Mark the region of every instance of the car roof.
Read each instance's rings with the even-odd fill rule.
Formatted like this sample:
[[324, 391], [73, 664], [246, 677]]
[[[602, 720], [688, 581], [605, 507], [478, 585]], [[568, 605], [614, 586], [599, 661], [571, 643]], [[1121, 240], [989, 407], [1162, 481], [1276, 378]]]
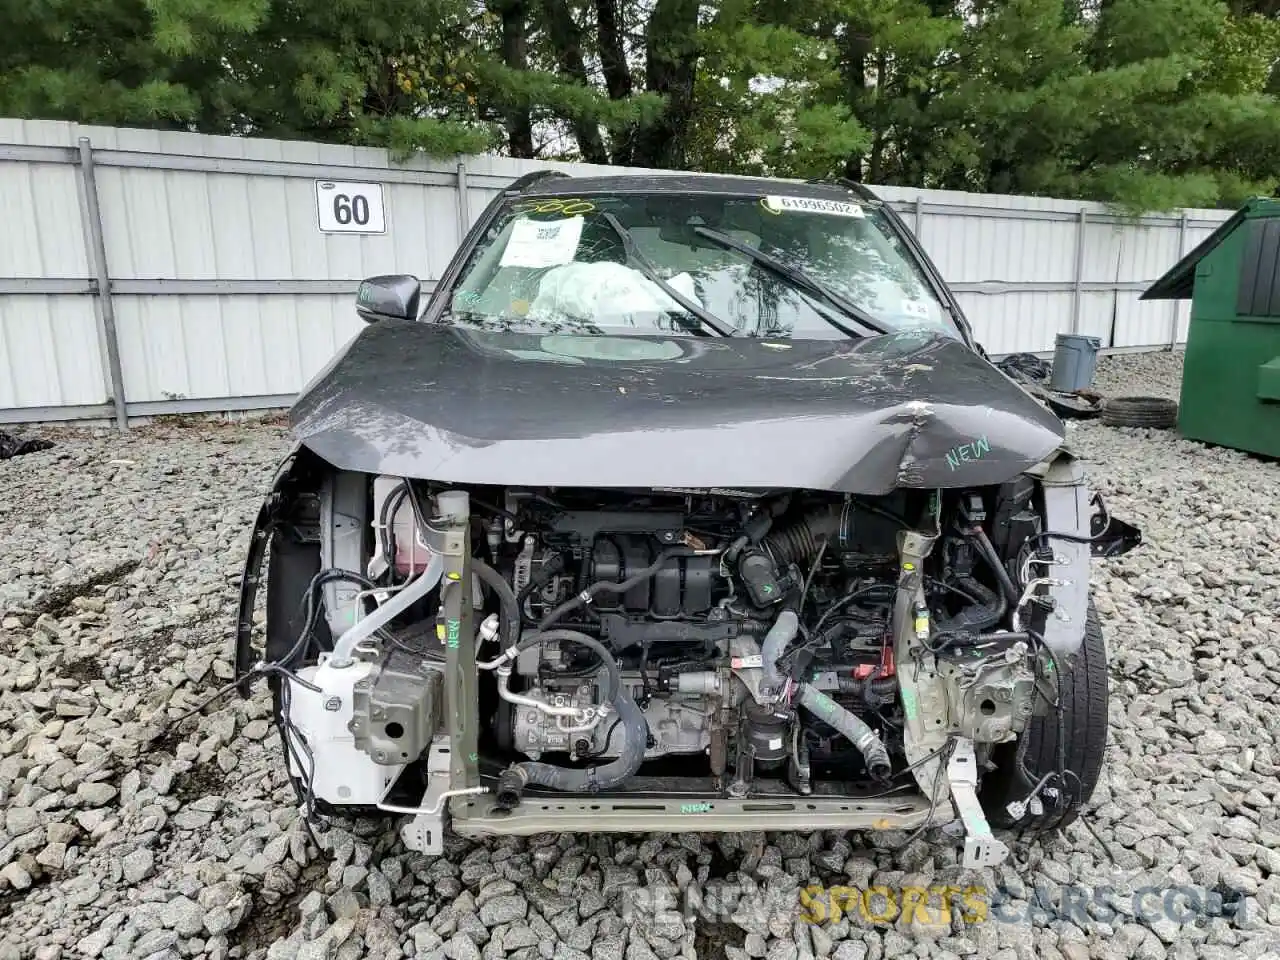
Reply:
[[760, 177], [708, 174], [674, 173], [670, 174], [622, 174], [586, 177], [566, 176], [546, 176], [516, 189], [524, 196], [567, 196], [579, 194], [672, 192], [677, 193], [761, 196], [782, 194], [817, 199], [854, 199], [861, 202], [880, 203], [879, 199], [864, 187], [834, 181], [820, 182], [802, 182]]

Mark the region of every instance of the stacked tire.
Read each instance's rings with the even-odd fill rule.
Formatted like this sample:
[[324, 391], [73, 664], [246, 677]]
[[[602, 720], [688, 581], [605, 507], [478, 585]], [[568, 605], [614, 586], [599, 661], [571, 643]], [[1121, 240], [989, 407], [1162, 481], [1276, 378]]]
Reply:
[[1178, 402], [1166, 398], [1150, 397], [1118, 397], [1105, 400], [1102, 407], [1101, 418], [1104, 424], [1114, 427], [1137, 427], [1153, 429], [1168, 429], [1176, 426], [1178, 411]]

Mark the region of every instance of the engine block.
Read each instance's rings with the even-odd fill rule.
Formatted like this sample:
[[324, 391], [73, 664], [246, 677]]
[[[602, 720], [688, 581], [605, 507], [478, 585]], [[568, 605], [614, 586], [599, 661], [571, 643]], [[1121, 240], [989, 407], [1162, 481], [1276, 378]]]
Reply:
[[[709, 748], [713, 715], [704, 697], [672, 695], [652, 698], [642, 707], [650, 734], [645, 759], [703, 753]], [[620, 745], [616, 716], [606, 716], [590, 732], [566, 733], [557, 728], [555, 718], [530, 707], [516, 706], [513, 711], [513, 746], [532, 759], [538, 759], [544, 752], [569, 753], [578, 758], [611, 758], [618, 755]], [[574, 706], [584, 708], [598, 704], [602, 698], [593, 678], [583, 682], [574, 689], [551, 691], [536, 685], [525, 692], [558, 707]], [[623, 686], [637, 702], [643, 703], [644, 686], [638, 674], [623, 673]]]

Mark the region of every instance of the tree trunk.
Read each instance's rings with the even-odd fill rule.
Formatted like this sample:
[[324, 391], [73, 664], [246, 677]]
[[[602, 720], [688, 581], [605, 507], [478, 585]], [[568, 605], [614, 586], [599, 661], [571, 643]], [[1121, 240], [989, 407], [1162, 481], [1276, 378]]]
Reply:
[[[855, 117], [869, 127], [864, 106], [867, 87], [867, 63], [872, 51], [871, 36], [856, 30], [851, 23], [847, 28], [841, 66], [847, 92], [847, 101]], [[856, 182], [863, 182], [866, 153], [859, 151], [846, 158], [844, 177]]]
[[[595, 5], [597, 18], [598, 52], [607, 92], [611, 100], [621, 100], [630, 96], [633, 89], [631, 73], [627, 62], [620, 17], [619, 0], [596, 0]], [[615, 164], [628, 165], [632, 162], [633, 130], [615, 130], [612, 139], [612, 160]]]
[[[565, 0], [541, 0], [550, 39], [561, 73], [584, 87], [588, 86], [588, 79], [582, 51], [581, 32]], [[569, 117], [583, 160], [590, 163], [607, 164], [608, 159], [597, 122], [590, 117]]]
[[[884, 159], [887, 142], [886, 134], [884, 129], [875, 129], [869, 163], [868, 176], [870, 184], [883, 184], [884, 170]], [[878, 85], [886, 85], [887, 79], [887, 55], [882, 51], [876, 58], [876, 81]]]
[[622, 36], [618, 0], [596, 0], [595, 6], [597, 15], [599, 55], [607, 91], [611, 100], [624, 99], [632, 94], [632, 80], [626, 57]]
[[[494, 7], [501, 17], [503, 61], [507, 67], [516, 70], [528, 70], [527, 33], [528, 7], [527, 0], [495, 0]], [[534, 154], [531, 117], [527, 107], [513, 106], [506, 111], [506, 119], [510, 156], [520, 158], [532, 158]]]
[[640, 130], [635, 138], [633, 161], [636, 165], [673, 169], [683, 168], [686, 155], [688, 129], [692, 117], [694, 85], [698, 52], [698, 0], [657, 0], [649, 20], [646, 38], [646, 89], [664, 96], [666, 108], [658, 120]]

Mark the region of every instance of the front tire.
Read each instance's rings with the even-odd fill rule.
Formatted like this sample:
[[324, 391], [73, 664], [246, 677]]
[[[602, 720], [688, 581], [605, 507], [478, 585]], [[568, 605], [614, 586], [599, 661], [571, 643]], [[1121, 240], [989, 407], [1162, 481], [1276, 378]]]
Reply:
[[[1055, 778], [1048, 783], [1065, 793], [1064, 802], [1057, 806], [1046, 802], [1044, 814], [1016, 819], [1007, 810], [1008, 803], [1024, 800], [1035, 782], [1028, 783], [1017, 767], [1016, 758], [1020, 741], [1002, 745], [992, 757], [998, 768], [984, 776], [979, 796], [992, 826], [1041, 832], [1062, 829], [1077, 818], [1081, 807], [1091, 798], [1104, 766], [1108, 732], [1109, 683], [1106, 647], [1097, 610], [1090, 599], [1084, 627], [1084, 640], [1071, 670], [1058, 665], [1059, 693], [1062, 705], [1064, 784]], [[1034, 716], [1021, 736], [1027, 739], [1024, 764], [1036, 781], [1046, 773], [1058, 770], [1059, 717], [1057, 709], [1051, 706]]]

